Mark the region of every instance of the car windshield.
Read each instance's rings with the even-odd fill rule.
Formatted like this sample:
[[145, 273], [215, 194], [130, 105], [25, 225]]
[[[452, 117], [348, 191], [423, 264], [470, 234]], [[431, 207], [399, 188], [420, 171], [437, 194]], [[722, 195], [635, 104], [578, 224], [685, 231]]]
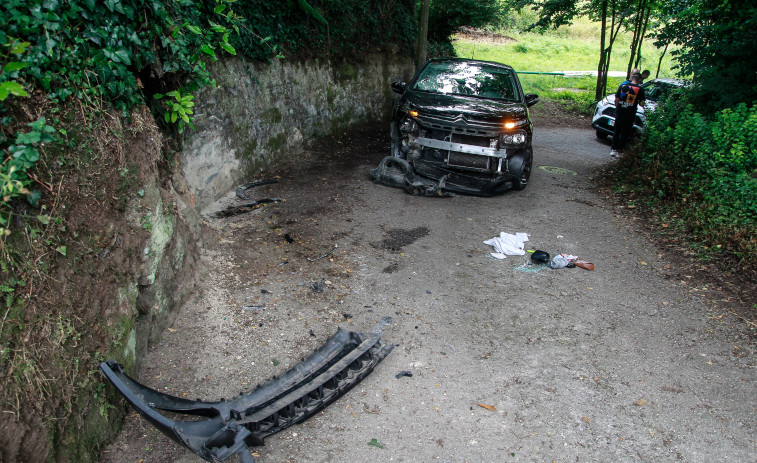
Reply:
[[412, 90], [434, 93], [469, 96], [490, 99], [513, 101], [518, 101], [519, 97], [514, 74], [511, 70], [501, 68], [481, 63], [461, 62], [434, 62], [425, 67], [414, 86]]
[[647, 84], [643, 86], [645, 93], [646, 98], [652, 100], [656, 101], [667, 96], [670, 92], [676, 89], [680, 88], [680, 86], [672, 84], [656, 81], [652, 81]]

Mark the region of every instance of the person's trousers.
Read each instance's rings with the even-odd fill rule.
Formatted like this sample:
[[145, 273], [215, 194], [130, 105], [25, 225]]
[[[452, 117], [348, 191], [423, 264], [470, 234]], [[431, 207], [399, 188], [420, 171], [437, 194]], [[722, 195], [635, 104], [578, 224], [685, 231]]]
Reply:
[[627, 110], [617, 109], [612, 142], [612, 150], [622, 150], [628, 143], [633, 134], [633, 127], [636, 114], [635, 109]]

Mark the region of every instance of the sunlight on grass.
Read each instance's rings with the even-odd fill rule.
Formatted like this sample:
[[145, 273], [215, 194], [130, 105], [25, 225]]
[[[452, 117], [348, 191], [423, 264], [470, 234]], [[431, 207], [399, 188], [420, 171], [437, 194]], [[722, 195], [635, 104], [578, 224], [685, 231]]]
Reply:
[[[532, 10], [523, 10], [513, 22], [518, 29], [495, 31], [514, 40], [508, 43], [494, 43], [483, 40], [473, 41], [458, 37], [452, 40], [458, 56], [500, 62], [510, 65], [518, 71], [537, 71], [541, 72], [562, 71], [597, 71], [599, 57], [600, 23], [584, 18], [578, 18], [570, 25], [547, 31], [542, 34], [535, 32], [522, 32], [538, 18]], [[630, 55], [631, 33], [620, 33], [613, 47], [610, 66], [611, 71], [626, 71]], [[662, 50], [655, 47], [651, 38], [643, 42], [641, 68], [651, 70], [655, 76]], [[674, 77], [676, 73], [672, 70], [671, 47], [666, 54], [660, 66], [659, 77]]]
[[[503, 63], [512, 66], [516, 71], [525, 72], [596, 71], [598, 66], [600, 24], [581, 17], [572, 24], [543, 34], [532, 32], [507, 31], [499, 33], [514, 40], [502, 43], [480, 39], [473, 40], [461, 35], [452, 39], [457, 56]], [[549, 75], [520, 74], [520, 79], [525, 93], [538, 93], [542, 98], [556, 100], [569, 109], [588, 114], [593, 112], [596, 76], [573, 77]], [[620, 34], [614, 45], [609, 71], [626, 72], [630, 54], [631, 34]], [[646, 40], [642, 48], [642, 69], [649, 69], [655, 77], [662, 50], [655, 47], [651, 40]], [[660, 66], [659, 77], [675, 77], [669, 49]], [[610, 76], [607, 83], [608, 92], [612, 93], [624, 79]], [[523, 12], [518, 22], [522, 26], [534, 21], [531, 12]]]

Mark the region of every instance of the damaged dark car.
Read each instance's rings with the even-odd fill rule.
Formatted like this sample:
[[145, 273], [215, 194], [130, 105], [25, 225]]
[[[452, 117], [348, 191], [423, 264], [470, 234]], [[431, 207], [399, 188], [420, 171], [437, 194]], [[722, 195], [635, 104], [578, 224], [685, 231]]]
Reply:
[[452, 192], [484, 196], [492, 196], [512, 189], [521, 190], [527, 186], [533, 164], [532, 127], [528, 108], [538, 102], [537, 94], [524, 94], [516, 73], [510, 66], [492, 62], [464, 59], [432, 59], [425, 63], [409, 83], [399, 82], [392, 83], [392, 90], [401, 95], [395, 106], [391, 126], [391, 157], [381, 162], [392, 166], [406, 177], [406, 190], [416, 194]]

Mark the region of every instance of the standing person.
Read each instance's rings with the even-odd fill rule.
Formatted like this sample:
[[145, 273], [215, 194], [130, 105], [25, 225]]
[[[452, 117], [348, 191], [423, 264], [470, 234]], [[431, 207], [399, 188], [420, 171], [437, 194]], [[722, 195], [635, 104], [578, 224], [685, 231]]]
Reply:
[[641, 74], [637, 71], [632, 76], [630, 81], [626, 81], [621, 84], [616, 92], [615, 97], [616, 114], [610, 155], [614, 157], [627, 145], [628, 141], [632, 135], [637, 108], [639, 104], [644, 105], [645, 96], [644, 91], [641, 87]]
[[640, 84], [644, 84], [643, 83], [651, 74], [652, 73], [648, 70], [645, 70], [641, 72], [641, 79]]

